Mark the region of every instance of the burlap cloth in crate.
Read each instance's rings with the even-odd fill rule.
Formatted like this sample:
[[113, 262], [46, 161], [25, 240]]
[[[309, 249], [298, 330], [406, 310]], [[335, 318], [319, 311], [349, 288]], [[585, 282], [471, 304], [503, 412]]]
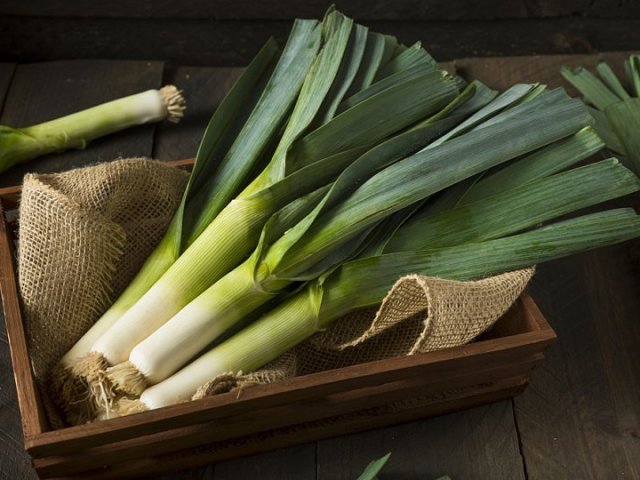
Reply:
[[[128, 159], [75, 170], [60, 174], [32, 174], [25, 177], [20, 208], [19, 281], [34, 372], [41, 388], [51, 423], [58, 426], [61, 422], [46, 397], [46, 381], [51, 368], [97, 319], [133, 277], [162, 235], [179, 203], [188, 176], [184, 172], [150, 160]], [[253, 384], [271, 382], [293, 376], [374, 360], [429, 351], [467, 343], [491, 326], [519, 296], [533, 273], [532, 268], [471, 282], [457, 282], [417, 275], [400, 278], [389, 292], [379, 308], [356, 312], [336, 321], [332, 326], [254, 373], [230, 372], [212, 380], [200, 388], [195, 397], [210, 395]]]

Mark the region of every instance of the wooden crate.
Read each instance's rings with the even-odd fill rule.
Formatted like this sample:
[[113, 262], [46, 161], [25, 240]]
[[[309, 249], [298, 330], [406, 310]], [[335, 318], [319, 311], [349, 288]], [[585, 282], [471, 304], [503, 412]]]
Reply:
[[[514, 396], [522, 392], [527, 385], [531, 370], [543, 361], [544, 351], [555, 339], [555, 334], [526, 292], [489, 332], [471, 344], [429, 353], [366, 363], [294, 378], [269, 385], [264, 385], [125, 417], [55, 430], [48, 426], [31, 369], [17, 286], [14, 245], [16, 229], [15, 212], [20, 196], [20, 187], [0, 189], [0, 284], [24, 434], [25, 447], [40, 478], [125, 478], [162, 473], [275, 449], [315, 440], [458, 410]], [[189, 167], [190, 161], [180, 161], [175, 166]]]

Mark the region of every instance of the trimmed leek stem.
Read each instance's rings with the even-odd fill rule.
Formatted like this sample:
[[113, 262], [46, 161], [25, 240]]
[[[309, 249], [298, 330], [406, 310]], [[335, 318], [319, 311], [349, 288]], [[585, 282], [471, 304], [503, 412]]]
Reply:
[[[211, 339], [217, 338], [229, 329], [238, 318], [243, 318], [277, 295], [261, 289], [254, 285], [251, 266], [245, 263], [225, 276], [204, 294], [208, 302], [191, 302], [155, 333], [137, 345], [131, 352], [129, 359], [146, 378], [149, 383], [157, 383], [174, 373], [180, 366], [184, 365], [209, 344]], [[216, 318], [212, 320], [212, 311]]]
[[74, 148], [84, 149], [89, 142], [97, 138], [134, 126], [166, 119], [176, 123], [183, 115], [185, 102], [179, 90], [170, 85], [158, 90], [150, 90], [116, 100], [53, 120], [38, 125], [16, 129], [0, 125], [0, 172], [18, 163], [32, 159], [42, 155]]
[[189, 400], [198, 388], [214, 378], [217, 372], [221, 373], [242, 371], [247, 372], [253, 371], [318, 331], [318, 326], [315, 316], [314, 302], [307, 290], [297, 295], [257, 322], [245, 328], [238, 334], [220, 345], [213, 350], [162, 382], [145, 390], [140, 399], [149, 409], [153, 409]]
[[[288, 187], [280, 188], [278, 183], [264, 185], [272, 170], [269, 166], [248, 185], [240, 196], [228, 204], [196, 240], [149, 290], [103, 335], [96, 342], [90, 351], [102, 354], [111, 365], [125, 361], [133, 347], [155, 331], [191, 301], [247, 257], [258, 242], [263, 225], [272, 214], [292, 201], [308, 192], [330, 183], [351, 162], [357, 158], [349, 153], [357, 150], [348, 141], [341, 143], [338, 153], [330, 157], [322, 157], [312, 164], [293, 173], [280, 182]], [[372, 146], [389, 136], [440, 110], [454, 97], [455, 91], [448, 82], [437, 75], [433, 75], [407, 86], [401, 84], [392, 92], [387, 91], [352, 108], [335, 119], [339, 122], [344, 122], [345, 118], [358, 117], [374, 105], [399, 104], [395, 94], [409, 89], [415, 93], [415, 97], [407, 97], [404, 101], [412, 104], [412, 110], [401, 117], [378, 123], [374, 132], [370, 131], [367, 141], [361, 140], [362, 144]], [[287, 180], [307, 169], [317, 169], [316, 165], [324, 166], [326, 170], [315, 177], [299, 180], [295, 184]], [[331, 128], [332, 121], [314, 132]], [[340, 155], [344, 156], [341, 161], [332, 161]], [[300, 191], [302, 185], [308, 190]], [[325, 141], [324, 148], [329, 148]]]
[[167, 255], [167, 249], [171, 249], [173, 240], [169, 235], [165, 235], [158, 246], [147, 259], [136, 276], [121, 295], [101, 317], [74, 345], [60, 360], [60, 368], [68, 367], [76, 360], [87, 354], [98, 339], [108, 331], [115, 323], [136, 301], [142, 297], [155, 282], [171, 265], [174, 261], [174, 255]]

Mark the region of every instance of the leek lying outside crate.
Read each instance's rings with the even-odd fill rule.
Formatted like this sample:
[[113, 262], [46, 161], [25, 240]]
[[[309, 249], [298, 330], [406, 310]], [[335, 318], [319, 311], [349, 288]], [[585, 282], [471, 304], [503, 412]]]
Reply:
[[[218, 129], [226, 123], [228, 112], [216, 112], [199, 149], [195, 170], [181, 207], [165, 238], [125, 293], [64, 358], [54, 377], [58, 395], [70, 409], [91, 411], [91, 406], [80, 400], [99, 396], [108, 401], [109, 389], [102, 374], [105, 365], [125, 360], [133, 346], [151, 333], [187, 303], [246, 257], [256, 245], [264, 222], [276, 211], [296, 199], [326, 186], [364, 151], [396, 133], [430, 117], [438, 125], [415, 132], [400, 146], [413, 151], [463, 119], [493, 98], [494, 93], [482, 85], [472, 85], [456, 99], [458, 82], [437, 68], [429, 55], [421, 48], [401, 67], [387, 68], [382, 80], [388, 87], [381, 90], [370, 82], [382, 63], [380, 55], [366, 53], [371, 46], [384, 57], [386, 50], [396, 48], [389, 38], [366, 30], [335, 11], [330, 11], [321, 27], [316, 21], [296, 21], [288, 43], [268, 82], [251, 113], [244, 111], [223, 136]], [[239, 104], [245, 91], [251, 90], [249, 80], [240, 88], [249, 72], [260, 77], [260, 66], [268, 61], [257, 58], [250, 66], [221, 106]], [[351, 107], [341, 110], [340, 101], [357, 80], [362, 89]], [[281, 134], [272, 110], [277, 107], [286, 126]], [[277, 93], [290, 95], [291, 114], [286, 118], [287, 108]], [[363, 55], [353, 55], [355, 44], [364, 40]], [[264, 164], [263, 172], [249, 182], [249, 175]], [[222, 159], [217, 170], [212, 166], [216, 156]], [[268, 44], [261, 53], [268, 57], [270, 49]], [[382, 120], [376, 113], [380, 111], [388, 113]], [[262, 150], [256, 148], [256, 140], [261, 140]]]
[[74, 148], [84, 149], [91, 140], [134, 126], [165, 120], [175, 123], [182, 118], [185, 107], [185, 102], [179, 90], [174, 85], [167, 85], [158, 90], [150, 90], [111, 101], [97, 106], [36, 125], [18, 128], [0, 125], [0, 173], [15, 165], [52, 152], [60, 152]]
[[586, 102], [594, 107], [593, 115], [596, 120], [596, 127], [599, 133], [606, 142], [608, 148], [628, 161], [630, 167], [640, 174], [640, 116], [640, 56], [632, 54], [625, 63], [625, 69], [631, 93], [627, 91], [620, 80], [608, 64], [603, 61], [596, 66], [600, 79], [582, 67], [571, 69], [564, 66], [561, 70], [562, 75], [582, 93]]
[[[527, 100], [480, 123], [469, 132], [442, 142], [438, 141], [417, 153], [378, 171], [375, 163], [384, 165], [385, 157], [376, 155], [385, 145], [371, 151], [346, 169], [323, 199], [310, 214], [297, 224], [288, 224], [277, 214], [265, 227], [261, 243], [249, 259], [214, 284], [175, 316], [132, 350], [128, 363], [110, 368], [110, 378], [125, 392], [137, 394], [147, 382], [156, 383], [169, 376], [215, 339], [263, 304], [271, 300], [293, 283], [313, 279], [336, 267], [357, 253], [367, 242], [367, 236], [385, 218], [447, 187], [502, 163], [546, 146], [571, 135], [594, 135], [589, 131], [580, 132], [591, 120], [583, 106], [560, 91], [542, 92], [535, 86], [530, 86], [519, 97]], [[587, 191], [593, 200], [611, 198], [636, 188], [635, 177], [614, 162], [610, 167], [624, 175], [631, 187], [619, 188], [626, 181], [607, 177], [601, 178], [602, 195], [592, 195], [593, 182]], [[585, 197], [585, 191], [572, 192], [565, 187], [576, 179], [548, 179], [545, 186], [567, 192], [550, 213], [562, 210], [571, 199]], [[528, 223], [509, 226], [518, 230], [545, 219], [546, 208], [525, 219]], [[513, 91], [509, 91], [495, 102], [499, 103]], [[484, 110], [495, 111], [491, 103]], [[579, 172], [582, 179], [590, 173]], [[545, 155], [538, 153], [538, 158], [545, 160]]]

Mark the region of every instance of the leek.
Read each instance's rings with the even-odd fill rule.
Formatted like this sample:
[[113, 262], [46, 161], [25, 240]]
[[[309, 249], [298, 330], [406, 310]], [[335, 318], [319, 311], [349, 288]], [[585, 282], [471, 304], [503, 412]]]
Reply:
[[625, 64], [625, 68], [631, 88], [629, 93], [608, 64], [601, 62], [597, 65], [598, 78], [582, 66], [572, 70], [564, 66], [561, 70], [562, 75], [581, 92], [586, 102], [595, 108], [596, 128], [601, 136], [606, 142], [608, 148], [626, 160], [636, 173], [640, 174], [640, 126], [640, 57], [636, 55], [631, 55]]
[[157, 90], [150, 90], [122, 98], [72, 114], [29, 127], [15, 128], [0, 125], [0, 173], [17, 164], [53, 152], [60, 152], [70, 149], [84, 149], [91, 140], [134, 126], [164, 120], [176, 123], [181, 119], [186, 106], [180, 91], [175, 86], [169, 85]]
[[307, 287], [226, 341], [206, 353], [167, 379], [145, 390], [138, 401], [122, 402], [122, 414], [167, 406], [189, 400], [199, 387], [224, 372], [250, 372], [260, 367], [327, 326], [333, 321], [352, 310], [377, 305], [399, 276], [415, 273], [457, 280], [472, 280], [540, 263], [587, 250], [624, 241], [640, 235], [640, 217], [630, 208], [587, 215], [508, 237], [429, 250], [392, 253], [354, 260], [346, 263], [328, 275], [310, 283]]
[[[306, 132], [321, 115], [324, 122], [328, 111], [322, 106], [335, 105], [345, 90], [331, 87], [341, 71], [343, 58], [353, 61], [353, 56], [344, 56], [352, 38], [352, 22], [334, 11], [325, 17], [322, 34], [328, 35], [310, 67], [279, 143], [265, 169], [232, 201], [225, 207], [151, 288], [93, 343], [88, 353], [77, 368], [90, 383], [97, 383], [94, 389], [102, 393], [106, 388], [101, 373], [105, 365], [118, 363], [126, 360], [132, 348], [149, 335], [198, 295], [244, 259], [257, 244], [261, 230], [269, 216], [298, 197], [329, 183], [365, 150], [394, 134], [430, 116], [445, 107], [459, 91], [448, 76], [434, 68], [415, 78], [397, 83], [348, 109], [309, 133]], [[386, 111], [389, 115], [380, 121], [375, 112]], [[440, 135], [447, 124], [431, 129]]]
[[157, 383], [179, 368], [208, 344], [258, 307], [276, 296], [294, 282], [313, 279], [343, 262], [358, 251], [364, 238], [381, 220], [455, 183], [499, 164], [573, 134], [588, 124], [591, 120], [581, 103], [566, 97], [550, 104], [543, 95], [530, 101], [531, 105], [518, 105], [513, 109], [521, 115], [506, 111], [489, 120], [490, 126], [479, 125], [469, 132], [432, 148], [428, 148], [379, 170], [389, 163], [384, 144], [373, 150], [346, 169], [314, 211], [279, 238], [268, 223], [261, 243], [250, 258], [210, 287], [130, 352], [129, 363], [110, 370], [111, 379], [126, 391], [136, 393], [148, 382]]
[[[320, 42], [320, 24], [316, 21], [296, 21], [286, 46], [279, 59], [277, 46], [273, 40], [268, 41], [238, 80], [219, 106], [208, 125], [197, 153], [194, 168], [180, 206], [166, 234], [129, 286], [84, 336], [63, 357], [52, 374], [52, 386], [69, 415], [79, 415], [80, 421], [93, 414], [94, 408], [90, 399], [97, 394], [91, 392], [92, 364], [101, 360], [89, 355], [92, 345], [107, 332], [124, 313], [142, 297], [199, 235], [211, 220], [247, 182], [247, 176], [261, 161], [268, 146], [286, 118], [316, 55]], [[99, 387], [99, 395], [108, 395], [104, 388]], [[88, 365], [81, 363], [86, 357]]]

